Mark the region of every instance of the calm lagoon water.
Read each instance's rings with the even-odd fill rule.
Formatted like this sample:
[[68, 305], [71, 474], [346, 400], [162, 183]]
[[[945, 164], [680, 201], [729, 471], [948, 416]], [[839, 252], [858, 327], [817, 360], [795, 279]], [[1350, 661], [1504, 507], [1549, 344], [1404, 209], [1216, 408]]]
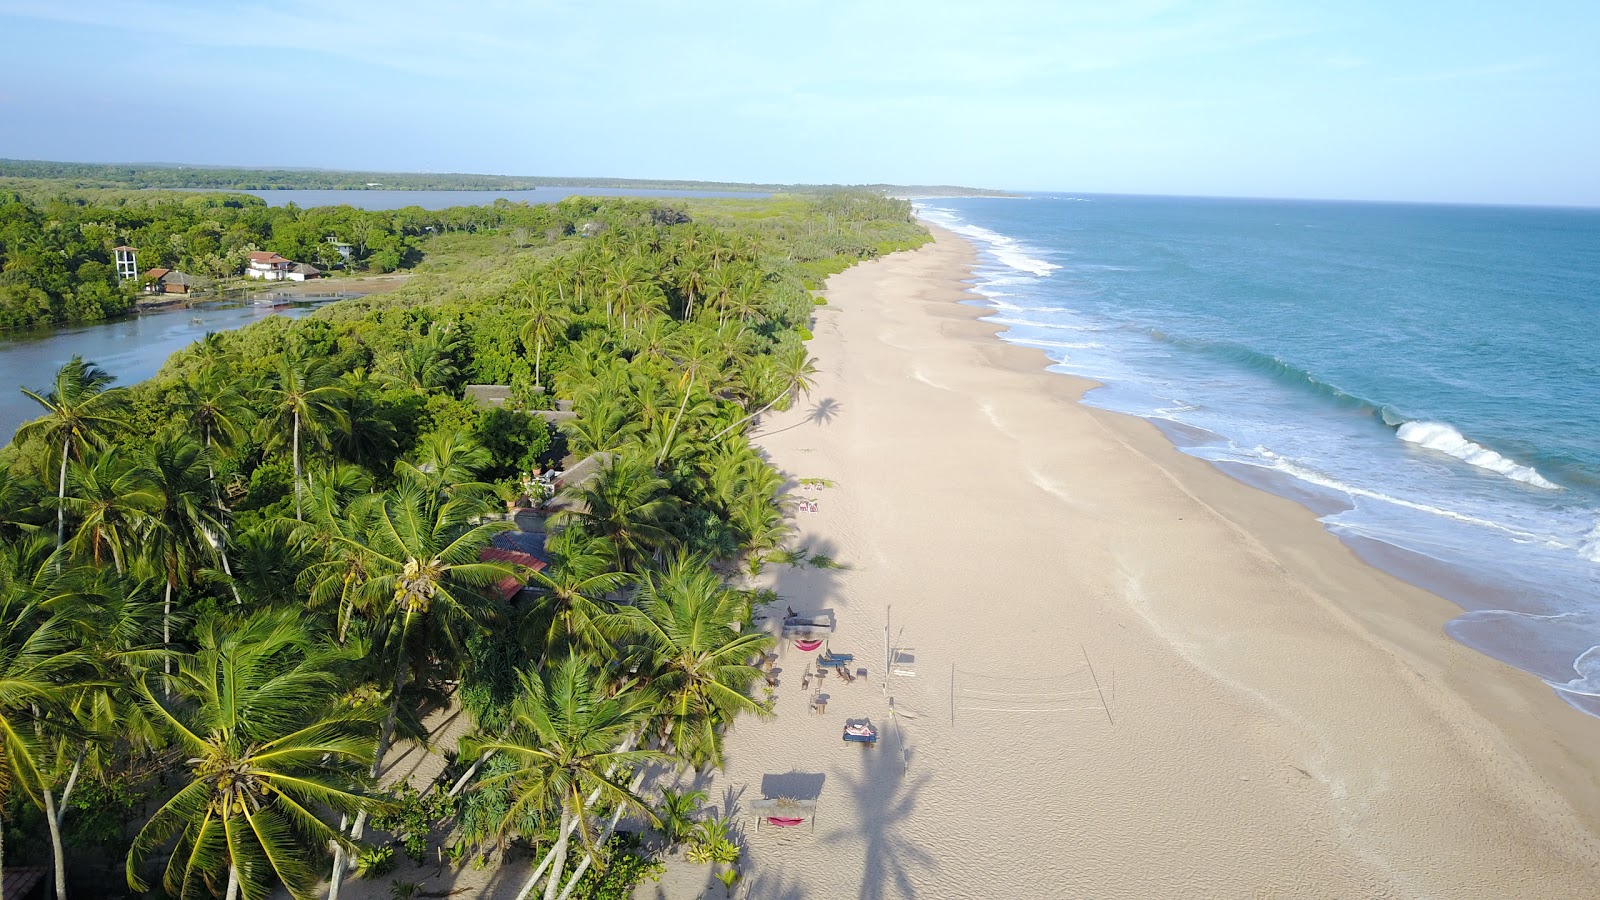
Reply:
[[1452, 637], [1542, 678], [1570, 705], [1600, 716], [1600, 348], [1600, 210], [1446, 206], [1041, 194], [1024, 200], [942, 199], [919, 203], [921, 216], [973, 239], [983, 255], [976, 288], [1009, 341], [1043, 350], [1059, 370], [1101, 381], [1085, 402], [1153, 420], [1185, 450], [1246, 481], [1303, 502], [1363, 557], [1458, 603], [1464, 612], [1446, 627]]
[[59, 329], [34, 335], [12, 335], [0, 343], [0, 441], [9, 441], [22, 423], [43, 413], [39, 405], [19, 391], [24, 387], [42, 394], [49, 389], [54, 372], [76, 354], [117, 376], [117, 384], [131, 384], [153, 377], [172, 353], [203, 337], [208, 332], [235, 329], [274, 315], [301, 317], [323, 303], [355, 295], [334, 294], [300, 299], [286, 306], [250, 303], [219, 302], [188, 308], [146, 312], [113, 321]]

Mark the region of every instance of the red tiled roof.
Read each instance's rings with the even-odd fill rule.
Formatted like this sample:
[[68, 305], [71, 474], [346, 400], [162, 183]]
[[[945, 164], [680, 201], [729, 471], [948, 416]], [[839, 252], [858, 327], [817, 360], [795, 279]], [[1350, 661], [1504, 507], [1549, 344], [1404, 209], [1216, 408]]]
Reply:
[[[481, 561], [493, 561], [522, 566], [538, 572], [548, 566], [544, 561], [522, 552], [492, 547], [487, 547], [480, 551], [479, 557]], [[508, 601], [523, 589], [525, 583], [514, 576], [507, 576], [499, 581], [496, 587], [503, 601]]]
[[262, 251], [250, 252], [248, 259], [252, 262], [281, 263], [290, 263], [291, 261], [281, 256], [274, 252]]
[[145, 277], [152, 279], [159, 279], [168, 274], [171, 270], [167, 268], [153, 268], [146, 273]]
[[124, 245], [114, 248], [115, 251], [125, 251], [136, 252], [136, 248], [129, 247]]

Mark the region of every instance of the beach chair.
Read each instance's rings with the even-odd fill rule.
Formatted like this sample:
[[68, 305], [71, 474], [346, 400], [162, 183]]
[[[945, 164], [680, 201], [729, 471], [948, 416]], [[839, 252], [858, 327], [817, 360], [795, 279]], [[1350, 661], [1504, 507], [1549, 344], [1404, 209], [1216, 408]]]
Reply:
[[823, 653], [818, 660], [818, 665], [822, 667], [841, 669], [853, 661], [853, 654], [837, 654], [832, 652], [831, 649], [825, 649]]
[[862, 744], [867, 747], [874, 746], [878, 739], [878, 731], [868, 718], [864, 720], [847, 720], [843, 732], [843, 741]]

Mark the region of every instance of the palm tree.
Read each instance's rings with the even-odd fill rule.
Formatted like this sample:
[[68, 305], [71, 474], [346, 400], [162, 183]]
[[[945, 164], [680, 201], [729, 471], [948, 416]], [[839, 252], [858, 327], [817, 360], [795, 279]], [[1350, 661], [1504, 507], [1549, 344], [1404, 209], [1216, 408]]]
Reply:
[[171, 649], [171, 622], [174, 593], [204, 560], [219, 555], [227, 538], [226, 529], [208, 495], [209, 459], [202, 446], [186, 435], [174, 434], [157, 438], [148, 451], [146, 471], [158, 502], [151, 507], [145, 545], [147, 557], [161, 574], [164, 585], [162, 624], [162, 647]]
[[674, 436], [688, 406], [691, 394], [701, 378], [716, 369], [720, 361], [720, 352], [712, 336], [703, 331], [697, 331], [687, 340], [682, 342], [674, 356], [681, 374], [678, 384], [685, 394], [664, 440], [655, 464], [659, 471], [671, 450]]
[[72, 696], [71, 672], [79, 669], [85, 657], [73, 649], [67, 621], [49, 613], [44, 601], [52, 591], [58, 568], [54, 561], [61, 551], [49, 554], [46, 540], [36, 539], [0, 548], [0, 575], [5, 581], [0, 596], [0, 801], [15, 789], [44, 813], [51, 833], [58, 897], [65, 898], [66, 871], [53, 781], [61, 767], [52, 764], [51, 753], [56, 748], [53, 713], [65, 713]]
[[796, 343], [785, 347], [774, 354], [775, 373], [781, 382], [781, 388], [767, 404], [741, 418], [713, 436], [711, 440], [715, 441], [741, 425], [770, 409], [780, 401], [787, 398], [792, 401], [795, 396], [807, 394], [814, 383], [813, 377], [818, 372], [803, 345]]
[[611, 457], [594, 477], [571, 489], [575, 504], [574, 508], [557, 513], [557, 518], [576, 521], [588, 534], [607, 538], [615, 548], [618, 570], [631, 571], [657, 549], [665, 547], [672, 539], [665, 525], [675, 506], [666, 494], [668, 483], [656, 475], [648, 463], [639, 457], [623, 454]]
[[[82, 660], [81, 675], [64, 681], [70, 692], [62, 717], [39, 731], [41, 745], [47, 747], [48, 781], [41, 787], [52, 838], [58, 848], [74, 789], [83, 775], [100, 776], [118, 757], [156, 747], [160, 740], [133, 685], [168, 655], [161, 648], [151, 582], [122, 577], [102, 568], [81, 565], [64, 571], [49, 584], [49, 596], [41, 604], [65, 625]], [[64, 896], [65, 874], [57, 872], [58, 895]]]
[[398, 473], [428, 487], [436, 494], [474, 492], [487, 493], [492, 486], [477, 480], [479, 474], [493, 463], [492, 454], [468, 434], [457, 431], [433, 431], [420, 438], [415, 453], [415, 462], [401, 461], [397, 466]]
[[580, 405], [580, 411], [577, 418], [562, 422], [560, 426], [574, 452], [584, 456], [601, 452], [613, 452], [622, 448], [639, 428], [639, 423], [631, 420], [621, 400], [614, 397], [601, 397]]
[[462, 344], [461, 337], [447, 325], [438, 325], [421, 338], [401, 347], [385, 360], [385, 372], [378, 377], [386, 381], [403, 386], [419, 394], [451, 385], [459, 375], [459, 369], [454, 359]]
[[[448, 495], [412, 478], [403, 478], [394, 490], [357, 505], [350, 514], [360, 521], [359, 538], [334, 534], [333, 544], [357, 557], [365, 580], [353, 588], [353, 606], [372, 611], [372, 644], [376, 662], [390, 683], [388, 711], [372, 757], [371, 777], [376, 780], [394, 732], [404, 689], [413, 678], [443, 678], [464, 652], [465, 641], [496, 614], [483, 592], [514, 572], [508, 565], [479, 561], [479, 554], [497, 532], [514, 527], [504, 522], [471, 524], [488, 512], [489, 504], [476, 493]], [[336, 851], [333, 881], [335, 892], [344, 874], [346, 856]], [[354, 839], [362, 837], [366, 811], [358, 814], [350, 832]]]
[[181, 383], [172, 401], [175, 410], [189, 428], [200, 433], [203, 446], [211, 457], [207, 461], [208, 478], [212, 483], [212, 492], [216, 493], [213, 461], [218, 452], [234, 448], [246, 436], [249, 412], [231, 374], [224, 368], [214, 372], [191, 376]]
[[126, 862], [128, 884], [135, 891], [148, 890], [142, 872], [149, 856], [174, 838], [161, 883], [167, 891], [185, 898], [211, 896], [223, 884], [225, 900], [266, 898], [279, 882], [296, 898], [313, 898], [318, 878], [314, 861], [331, 842], [344, 847], [350, 843], [321, 817], [332, 811], [348, 814], [373, 809], [376, 803], [365, 794], [362, 764], [371, 759], [371, 718], [336, 709], [332, 702], [340, 683], [338, 670], [348, 659], [318, 643], [292, 610], [260, 613], [240, 624], [213, 619], [197, 632], [198, 652], [180, 659], [173, 682], [180, 702], [163, 704], [143, 681], [139, 688], [149, 711], [188, 757], [187, 782], [156, 811], [134, 839]]
[[[51, 390], [43, 395], [24, 389], [23, 393], [45, 409], [47, 415], [23, 425], [14, 439], [19, 446], [36, 438], [51, 446], [60, 445], [62, 449], [58, 485], [58, 503], [65, 499], [69, 457], [82, 460], [86, 448], [103, 446], [105, 435], [120, 426], [126, 406], [125, 389], [110, 387], [115, 377], [75, 355], [57, 373]], [[65, 541], [65, 507], [58, 504], [57, 546]]]
[[545, 293], [533, 293], [528, 298], [529, 308], [519, 336], [525, 347], [531, 346], [535, 351], [536, 360], [535, 373], [535, 385], [542, 385], [542, 346], [556, 335], [564, 333], [570, 321], [566, 311], [558, 305], [555, 300]]
[[689, 832], [695, 821], [695, 814], [707, 797], [706, 791], [698, 789], [680, 791], [665, 787], [662, 791], [661, 801], [657, 807], [662, 833], [668, 844], [670, 850], [675, 850], [682, 840]]
[[276, 444], [289, 443], [293, 454], [296, 518], [300, 518], [304, 483], [301, 456], [302, 437], [307, 437], [325, 444], [327, 430], [349, 428], [349, 418], [342, 405], [349, 399], [350, 391], [329, 362], [286, 351], [280, 359], [276, 381], [259, 392], [271, 408], [268, 417], [261, 422], [267, 441]]
[[[649, 709], [644, 698], [636, 692], [607, 694], [598, 675], [582, 660], [572, 656], [554, 671], [522, 673], [520, 694], [512, 706], [508, 735], [503, 739], [465, 742], [464, 751], [473, 754], [502, 754], [516, 761], [517, 767], [483, 779], [475, 790], [509, 786], [512, 800], [499, 825], [499, 836], [513, 830], [531, 814], [560, 813], [561, 824], [544, 898], [554, 900], [559, 888], [571, 830], [576, 830], [591, 856], [598, 856], [598, 844], [587, 815], [597, 799], [605, 805], [625, 807], [653, 820], [656, 816], [643, 799], [618, 776], [626, 769], [666, 757], [658, 751], [627, 749]], [[517, 895], [517, 900], [528, 896], [545, 870], [541, 865]]]
[[160, 507], [161, 497], [144, 468], [124, 458], [119, 448], [110, 446], [87, 464], [75, 463], [69, 474], [69, 482], [73, 487], [73, 495], [60, 501], [64, 509], [72, 513], [78, 524], [76, 533], [68, 545], [77, 558], [89, 558], [96, 566], [102, 564], [102, 554], [108, 554], [118, 574], [127, 572], [130, 552], [137, 537]]
[[532, 642], [538, 649], [541, 667], [555, 650], [566, 650], [570, 653], [587, 653], [599, 659], [618, 635], [610, 622], [616, 606], [607, 598], [632, 580], [629, 575], [615, 571], [611, 565], [614, 554], [602, 538], [589, 537], [574, 529], [566, 529], [549, 538], [545, 547], [552, 561], [547, 570], [532, 572], [529, 583], [537, 592], [532, 615], [524, 622], [538, 632]]
[[775, 638], [760, 630], [736, 631], [732, 624], [747, 620], [748, 608], [746, 598], [726, 587], [702, 560], [679, 555], [663, 570], [646, 574], [634, 604], [622, 611], [637, 636], [627, 655], [647, 682], [680, 755], [697, 765], [721, 763], [721, 728], [743, 712], [765, 714], [765, 708], [748, 693], [762, 672], [752, 663], [774, 646]]

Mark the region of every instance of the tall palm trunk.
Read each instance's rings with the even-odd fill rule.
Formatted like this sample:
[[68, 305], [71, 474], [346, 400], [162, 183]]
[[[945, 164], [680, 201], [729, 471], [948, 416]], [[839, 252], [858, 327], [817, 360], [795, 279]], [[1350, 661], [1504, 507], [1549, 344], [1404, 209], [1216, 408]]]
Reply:
[[229, 875], [225, 896], [225, 900], [238, 900], [238, 896], [240, 887], [239, 874], [236, 866], [230, 864]]
[[64, 440], [58, 483], [58, 526], [56, 542], [57, 549], [64, 543], [64, 512], [65, 482], [67, 474], [68, 461], [70, 446], [70, 436]]
[[[396, 726], [400, 697], [406, 678], [403, 662], [401, 670], [396, 677], [390, 709], [379, 737], [372, 765], [369, 771], [369, 776], [375, 784]], [[330, 879], [328, 900], [337, 900], [348, 863], [348, 855], [342, 846], [336, 846], [334, 863]], [[359, 841], [363, 835], [368, 813], [365, 808], [358, 812], [350, 830], [351, 840]]]
[[566, 844], [571, 838], [571, 832], [565, 829], [573, 820], [573, 813], [563, 805], [562, 810], [562, 837], [555, 839], [555, 862], [550, 864], [550, 880], [544, 884], [544, 900], [555, 900], [555, 895], [559, 894], [562, 889], [562, 871], [566, 866]]
[[685, 387], [685, 395], [675, 418], [664, 441], [662, 450], [656, 463], [656, 468], [658, 471], [668, 455], [676, 429], [680, 423], [686, 408], [693, 387], [692, 382]]
[[45, 805], [45, 811], [51, 839], [55, 877], [55, 893], [57, 900], [67, 900], [66, 871], [60, 821], [56, 812], [53, 791], [49, 788], [43, 788], [42, 793]]
[[[173, 580], [169, 570], [169, 576], [166, 580], [164, 596], [162, 629], [163, 637], [163, 650], [170, 650], [171, 640], [170, 626], [171, 622]], [[166, 656], [163, 660], [164, 675], [170, 678], [171, 670], [171, 656]], [[170, 700], [171, 694], [171, 688], [169, 683], [164, 689], [166, 697]]]
[[[3, 821], [3, 816], [0, 816], [0, 860], [3, 860], [4, 856]], [[4, 900], [4, 890], [3, 877], [0, 877], [0, 900]]]
[[542, 385], [541, 373], [542, 351], [542, 340], [536, 340], [536, 377], [535, 381], [536, 385]]
[[[212, 490], [214, 505], [219, 512], [225, 511], [220, 498], [220, 493], [215, 480], [214, 465], [210, 457], [214, 449], [212, 438], [211, 426], [209, 422], [205, 426], [205, 444], [207, 451], [207, 458], [208, 481]], [[226, 542], [227, 538], [224, 526], [224, 533], [217, 536], [216, 547], [224, 573], [228, 576], [229, 586], [237, 605], [242, 605], [242, 599], [234, 582], [226, 550]], [[221, 525], [221, 516], [219, 515], [219, 525]]]
[[765, 405], [756, 411], [745, 416], [716, 434], [710, 440], [715, 441], [744, 423], [758, 416], [772, 408], [780, 400], [791, 392], [787, 389], [777, 395]]
[[300, 451], [300, 416], [297, 408], [293, 417], [293, 462], [295, 482], [295, 504], [297, 521], [302, 520], [301, 504], [302, 500], [302, 485]]

